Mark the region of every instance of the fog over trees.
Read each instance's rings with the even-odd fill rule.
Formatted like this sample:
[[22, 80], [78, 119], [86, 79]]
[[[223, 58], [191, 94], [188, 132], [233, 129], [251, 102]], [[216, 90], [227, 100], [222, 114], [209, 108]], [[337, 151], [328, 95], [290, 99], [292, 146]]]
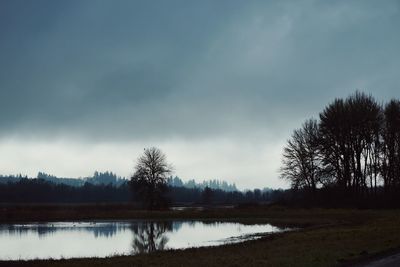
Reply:
[[[5, 203], [77, 203], [88, 202], [92, 203], [117, 202], [134, 202], [139, 199], [131, 189], [127, 182], [117, 186], [110, 184], [99, 184], [95, 185], [88, 182], [81, 186], [73, 186], [62, 183], [56, 183], [42, 179], [23, 178], [11, 178], [12, 182], [3, 182], [9, 178], [2, 177], [0, 181], [0, 202]], [[220, 189], [206, 189], [212, 197], [204, 199], [204, 189], [198, 188], [175, 187], [168, 185], [168, 189], [165, 196], [175, 205], [202, 204], [206, 201], [210, 204], [236, 204], [252, 202], [269, 202], [281, 199], [286, 192], [283, 190], [277, 190], [267, 189], [263, 190], [257, 189], [250, 191], [243, 192], [239, 191], [233, 191], [227, 192]]]
[[176, 176], [174, 177], [170, 176], [167, 181], [169, 186], [178, 187], [195, 188], [199, 188], [204, 189], [207, 187], [211, 188], [211, 189], [227, 191], [227, 192], [238, 191], [238, 190], [235, 183], [228, 183], [228, 182], [215, 179], [201, 182], [197, 183], [194, 179], [191, 179], [185, 182], [183, 181], [178, 177]]
[[[37, 176], [30, 178], [26, 175], [19, 174], [15, 175], [0, 175], [0, 184], [13, 183], [20, 181], [22, 179], [41, 179], [56, 184], [62, 184], [75, 187], [80, 187], [85, 185], [85, 183], [96, 185], [106, 185], [119, 186], [123, 185], [129, 181], [127, 178], [119, 176], [111, 171], [107, 171], [103, 172], [95, 171], [93, 176], [81, 178], [60, 177], [42, 172], [38, 172]], [[216, 179], [208, 180], [204, 180], [201, 182], [197, 182], [193, 179], [190, 179], [184, 182], [179, 176], [169, 176], [167, 179], [167, 183], [169, 187], [182, 187], [192, 189], [196, 188], [203, 189], [208, 186], [212, 189], [226, 191], [228, 192], [239, 191], [234, 183], [229, 183], [225, 181]]]
[[[93, 176], [82, 178], [73, 178], [59, 177], [41, 172], [34, 178], [29, 178], [25, 175], [0, 175], [0, 202], [13, 202], [22, 203], [33, 202], [41, 203], [45, 202], [50, 203], [108, 202], [120, 202], [143, 201], [146, 205], [150, 192], [148, 185], [144, 176], [138, 176], [152, 174], [147, 170], [148, 164], [154, 160], [158, 161], [162, 157], [154, 157], [160, 150], [153, 148], [144, 153], [139, 159], [133, 181], [118, 176], [114, 173], [109, 171], [101, 172], [95, 171]], [[163, 180], [155, 192], [154, 208], [167, 204], [171, 201], [174, 205], [199, 204], [237, 204], [251, 202], [268, 202], [282, 198], [284, 190], [273, 190], [269, 188], [241, 191], [237, 189], [235, 184], [230, 184], [225, 181], [215, 179], [196, 183], [194, 179], [183, 181], [178, 177], [169, 176], [170, 172], [165, 172], [159, 178]], [[170, 170], [167, 163], [161, 170]]]
[[336, 98], [320, 112], [318, 119], [312, 118], [305, 121], [300, 128], [294, 130], [283, 150], [280, 177], [291, 184], [291, 190], [271, 190], [267, 188], [242, 191], [237, 190], [236, 185], [215, 179], [198, 183], [193, 179], [184, 182], [177, 176], [171, 176], [171, 166], [167, 163], [165, 154], [157, 148], [145, 149], [143, 155], [138, 160], [134, 174], [130, 180], [118, 176], [112, 172], [95, 172], [93, 176], [84, 178], [60, 178], [40, 171], [35, 180], [22, 175], [10, 176], [0, 176], [0, 202], [79, 202], [140, 201], [148, 208], [152, 209], [162, 207], [169, 203], [236, 204], [250, 202], [268, 202], [275, 201], [297, 203], [312, 203], [316, 205], [343, 206], [347, 205], [382, 206], [400, 206], [400, 100], [393, 99], [386, 103], [379, 103], [373, 96], [360, 92], [356, 92], [346, 98]]

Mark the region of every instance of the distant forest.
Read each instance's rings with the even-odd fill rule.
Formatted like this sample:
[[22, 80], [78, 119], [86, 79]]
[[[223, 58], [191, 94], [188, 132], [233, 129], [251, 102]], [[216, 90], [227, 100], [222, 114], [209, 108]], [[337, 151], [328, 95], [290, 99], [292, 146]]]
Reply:
[[[107, 185], [118, 186], [122, 185], [128, 181], [126, 178], [118, 176], [112, 172], [107, 171], [105, 172], [101, 172], [95, 171], [93, 177], [77, 178], [62, 178], [42, 172], [39, 172], [36, 178], [40, 179], [57, 184], [62, 184], [77, 187], [83, 186], [87, 183], [94, 185]], [[204, 181], [200, 183], [196, 183], [194, 179], [188, 180], [186, 183], [176, 176], [174, 177], [170, 176], [167, 181], [168, 185], [172, 187], [198, 188], [203, 189], [207, 187], [217, 190], [221, 190], [229, 192], [234, 191], [238, 191], [234, 183], [230, 184], [225, 181], [221, 181], [216, 179], [212, 180]], [[0, 183], [17, 182], [21, 179], [25, 178], [28, 179], [28, 177], [20, 174], [18, 175], [7, 175], [9, 176], [0, 175]]]
[[322, 203], [326, 205], [337, 206], [400, 206], [400, 100], [394, 99], [382, 105], [370, 95], [361, 92], [357, 92], [344, 99], [338, 98], [328, 105], [324, 109], [319, 115], [319, 119], [309, 119], [300, 128], [295, 130], [284, 148], [281, 172], [281, 177], [290, 182], [293, 190], [297, 191], [295, 202]]
[[[130, 189], [129, 180], [118, 176], [111, 172], [98, 172], [96, 171], [92, 177], [80, 178], [61, 178], [41, 172], [39, 172], [36, 178], [29, 178], [26, 176], [18, 175], [0, 176], [0, 202], [5, 203], [72, 203], [95, 202], [125, 202], [136, 201], [136, 198]], [[244, 192], [238, 191], [235, 184], [229, 184], [225, 181], [213, 180], [197, 183], [193, 180], [184, 182], [178, 177], [170, 177], [168, 180], [168, 198], [172, 204], [235, 204], [255, 202], [269, 202], [279, 200], [284, 194], [284, 190], [261, 189], [247, 190]]]

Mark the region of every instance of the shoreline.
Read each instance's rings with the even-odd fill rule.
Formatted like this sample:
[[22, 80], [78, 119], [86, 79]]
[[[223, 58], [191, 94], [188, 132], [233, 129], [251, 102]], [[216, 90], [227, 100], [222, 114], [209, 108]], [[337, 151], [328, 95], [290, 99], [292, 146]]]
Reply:
[[231, 266], [235, 265], [252, 266], [268, 265], [273, 266], [348, 266], [386, 252], [400, 247], [400, 210], [362, 210], [340, 209], [297, 209], [275, 206], [268, 207], [241, 209], [231, 209], [195, 211], [157, 211], [149, 212], [136, 210], [125, 213], [109, 214], [107, 219], [111, 220], [120, 219], [125, 215], [132, 215], [126, 219], [213, 220], [247, 222], [245, 223], [267, 222], [273, 224], [301, 225], [305, 227], [297, 231], [290, 231], [281, 233], [271, 234], [256, 240], [245, 241], [240, 243], [211, 247], [192, 248], [181, 250], [158, 251], [150, 254], [140, 254], [132, 256], [121, 256], [105, 258], [91, 258], [59, 260], [7, 261], [0, 261], [0, 266], [55, 266], [59, 267], [70, 266], [124, 266], [128, 265], [175, 266]]

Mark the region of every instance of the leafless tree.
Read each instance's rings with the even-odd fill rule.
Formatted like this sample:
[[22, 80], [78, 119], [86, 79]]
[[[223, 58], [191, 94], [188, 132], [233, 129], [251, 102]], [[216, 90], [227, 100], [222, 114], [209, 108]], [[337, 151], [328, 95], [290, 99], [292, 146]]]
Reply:
[[320, 138], [325, 167], [331, 171], [333, 182], [341, 188], [345, 190], [349, 189], [357, 194], [364, 194], [370, 191], [376, 190], [380, 161], [382, 121], [383, 120], [381, 107], [372, 96], [357, 92], [344, 100], [338, 99], [326, 107], [324, 111], [320, 114]]
[[319, 183], [319, 176], [318, 174], [320, 166], [319, 162], [320, 160], [318, 138], [318, 124], [315, 119], [306, 120], [301, 129], [296, 129], [284, 149], [283, 155], [282, 166], [280, 170], [281, 178], [289, 180], [293, 188], [302, 188], [311, 189], [314, 193]]
[[336, 194], [338, 201], [352, 201], [367, 200], [374, 204], [380, 193], [383, 184], [385, 196], [384, 200], [394, 203], [399, 198], [400, 182], [400, 100], [392, 99], [384, 108], [370, 95], [358, 91], [344, 99], [338, 98], [328, 105], [324, 109], [319, 115], [320, 121], [307, 121], [301, 129], [295, 130], [291, 138], [284, 149], [283, 158], [283, 165], [281, 169], [281, 177], [290, 181], [292, 188], [306, 188], [310, 189], [323, 188], [320, 192], [328, 192]]
[[165, 249], [167, 244], [169, 240], [166, 233], [173, 231], [173, 226], [171, 221], [163, 221], [161, 222], [140, 222], [131, 226], [134, 236], [132, 243], [133, 252], [134, 254], [141, 253], [147, 253]]
[[138, 196], [145, 206], [150, 209], [165, 207], [167, 204], [167, 200], [165, 196], [167, 189], [167, 181], [168, 175], [170, 175], [172, 171], [172, 166], [167, 163], [166, 156], [160, 149], [153, 147], [144, 150], [144, 154], [138, 158], [134, 174], [131, 178], [131, 187], [136, 195]]
[[385, 185], [385, 189], [388, 190], [388, 188], [397, 189], [400, 187], [400, 100], [391, 100], [386, 106], [384, 112], [384, 131], [383, 135], [384, 145], [383, 162], [382, 167], [383, 177]]

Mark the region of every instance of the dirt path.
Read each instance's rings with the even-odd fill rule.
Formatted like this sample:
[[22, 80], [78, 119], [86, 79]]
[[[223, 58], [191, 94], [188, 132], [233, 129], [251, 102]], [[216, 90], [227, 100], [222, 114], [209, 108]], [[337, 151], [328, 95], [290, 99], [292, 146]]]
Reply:
[[366, 264], [360, 265], [356, 265], [359, 267], [396, 267], [400, 266], [400, 253], [399, 253], [377, 260], [375, 260]]

